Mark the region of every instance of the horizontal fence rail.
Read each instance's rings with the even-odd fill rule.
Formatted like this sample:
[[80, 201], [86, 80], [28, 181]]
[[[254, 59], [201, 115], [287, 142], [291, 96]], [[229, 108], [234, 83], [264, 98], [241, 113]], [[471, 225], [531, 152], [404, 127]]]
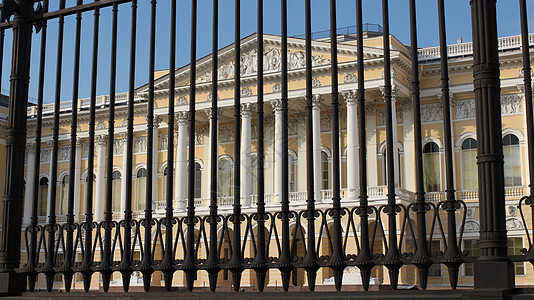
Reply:
[[[7, 279], [8, 290], [0, 293], [17, 295], [27, 288], [32, 292], [45, 285], [47, 291], [100, 288], [107, 292], [119, 285], [126, 292], [141, 284], [147, 293], [157, 282], [168, 291], [179, 288], [191, 291], [207, 283], [199, 281], [205, 273], [210, 291], [225, 287], [238, 291], [250, 284], [261, 292], [279, 284], [285, 292], [304, 285], [311, 291], [330, 284], [339, 292], [347, 285], [361, 285], [367, 292], [382, 276], [394, 291], [407, 281], [427, 290], [430, 277], [442, 277], [446, 268], [450, 288], [456, 289], [462, 276], [474, 276], [474, 287], [514, 288], [514, 263], [534, 262], [533, 230], [534, 200], [534, 131], [530, 61], [534, 35], [528, 33], [525, 0], [520, 0], [521, 35], [497, 39], [495, 4], [480, 0], [472, 0], [473, 42], [447, 45], [444, 0], [437, 0], [440, 46], [422, 49], [418, 48], [415, 0], [409, 0], [411, 45], [402, 45], [390, 35], [388, 0], [382, 0], [382, 24], [363, 24], [362, 0], [356, 0], [356, 25], [337, 29], [337, 12], [341, 5], [330, 0], [330, 30], [312, 33], [312, 0], [304, 0], [305, 34], [288, 37], [288, 0], [280, 0], [280, 36], [264, 35], [264, 0], [257, 0], [257, 26], [254, 36], [241, 37], [241, 1], [235, 0], [234, 44], [219, 49], [219, 31], [232, 29], [220, 27], [218, 0], [206, 8], [204, 2], [186, 1], [191, 14], [190, 25], [183, 29], [177, 16], [183, 1], [99, 0], [20, 1], [4, 0], [1, 7], [0, 40], [0, 65], [9, 61], [4, 53], [6, 32], [12, 36], [13, 49], [7, 117], [0, 116], [0, 122], [6, 122], [6, 165], [0, 257], [0, 280]], [[505, 185], [501, 112], [499, 52], [522, 51], [527, 150], [530, 181]], [[453, 119], [460, 101], [452, 98], [449, 75], [451, 59], [462, 57], [472, 58], [476, 139], [478, 186], [457, 190], [454, 171]], [[432, 113], [442, 118], [422, 114], [420, 83], [421, 64], [433, 64], [439, 77], [439, 101]], [[403, 152], [413, 163], [413, 191], [404, 187], [397, 126], [404, 121], [414, 128], [402, 137], [413, 142], [414, 153]], [[434, 122], [444, 136], [438, 150], [423, 148], [422, 125]], [[211, 55], [197, 60], [200, 45], [210, 43], [198, 29], [205, 9], [212, 18]], [[443, 184], [428, 185], [429, 156], [442, 151], [437, 166], [443, 166]], [[510, 255], [507, 228], [525, 232], [528, 247]], [[369, 134], [376, 134], [377, 125], [385, 139], [380, 157], [369, 147]], [[36, 104], [29, 97], [30, 68], [38, 68]], [[382, 68], [381, 82], [371, 88], [366, 78], [368, 69]], [[169, 63], [166, 71], [156, 71], [156, 57], [164, 46]], [[96, 96], [101, 73], [109, 74], [109, 94]], [[177, 67], [177, 51], [185, 47], [191, 58], [187, 66]], [[383, 163], [382, 182], [374, 182], [369, 175], [377, 165], [373, 158]], [[368, 51], [365, 38], [380, 38], [380, 50]], [[331, 152], [321, 149], [321, 136], [325, 131], [330, 133]], [[398, 77], [392, 64], [402, 59], [407, 78]], [[191, 44], [178, 44], [176, 36], [190, 30]], [[45, 89], [54, 89], [53, 103], [44, 103]], [[155, 35], [168, 32], [168, 44], [159, 45]], [[90, 86], [90, 98], [79, 99], [81, 86]], [[303, 86], [296, 93], [291, 85], [297, 73]], [[117, 91], [117, 81], [127, 79], [128, 91]], [[138, 87], [137, 74], [147, 72], [147, 83]], [[338, 60], [340, 53], [349, 54], [356, 64]], [[170, 16], [168, 24], [157, 22], [160, 15]], [[399, 118], [400, 104], [410, 112]], [[62, 95], [66, 85], [72, 86], [71, 95]], [[298, 154], [289, 145], [298, 138]], [[112, 41], [103, 47], [103, 32]], [[32, 60], [31, 50], [39, 52], [38, 61]], [[128, 44], [120, 44], [122, 35], [129, 36]], [[64, 68], [72, 68], [72, 77], [64, 75]], [[139, 51], [139, 43], [146, 44], [147, 53]], [[121, 21], [128, 26], [127, 34], [121, 31]], [[63, 53], [72, 42], [74, 53]], [[379, 97], [380, 112], [371, 97]], [[513, 102], [506, 113], [516, 114]], [[125, 59], [129, 68], [117, 67]], [[473, 221], [476, 208], [480, 221]], [[498, 273], [493, 281], [483, 279]], [[401, 45], [407, 52], [398, 56]]]

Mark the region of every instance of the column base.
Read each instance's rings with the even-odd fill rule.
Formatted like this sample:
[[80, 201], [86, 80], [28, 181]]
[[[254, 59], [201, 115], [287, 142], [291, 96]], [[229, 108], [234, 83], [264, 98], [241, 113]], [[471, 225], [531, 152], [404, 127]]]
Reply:
[[0, 273], [0, 296], [19, 296], [26, 291], [26, 286], [27, 278], [25, 274], [16, 273], [12, 272], [5, 273]]
[[514, 264], [510, 260], [494, 261], [488, 261], [480, 260], [474, 263], [474, 283], [475, 289], [510, 289], [515, 287]]

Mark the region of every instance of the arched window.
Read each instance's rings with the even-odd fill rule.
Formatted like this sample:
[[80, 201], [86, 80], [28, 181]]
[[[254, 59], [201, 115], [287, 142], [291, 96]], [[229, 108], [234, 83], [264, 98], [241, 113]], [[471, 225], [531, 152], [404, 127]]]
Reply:
[[64, 215], [68, 213], [68, 204], [69, 184], [70, 179], [69, 175], [65, 175], [62, 179], [61, 181], [60, 188], [60, 202], [59, 209], [60, 209], [58, 213], [60, 215]]
[[322, 177], [321, 189], [324, 190], [329, 189], [329, 177], [330, 179], [329, 172], [329, 162], [328, 155], [325, 151], [321, 151], [321, 169]]
[[48, 178], [44, 177], [40, 179], [39, 184], [38, 205], [38, 216], [46, 216], [47, 210], [47, 200], [48, 194], [49, 182]]
[[464, 140], [461, 146], [461, 154], [462, 188], [465, 190], [471, 190], [478, 189], [478, 167], [476, 162], [477, 150], [477, 142], [474, 138], [469, 138]]
[[296, 192], [297, 190], [296, 169], [297, 171], [297, 158], [295, 154], [290, 152], [288, 154], [288, 179], [289, 189], [288, 187], [289, 192]]
[[121, 182], [121, 175], [119, 171], [114, 171], [112, 174], [112, 212], [120, 212], [121, 198], [121, 187], [122, 189]]
[[148, 174], [147, 170], [144, 168], [142, 168], [137, 171], [136, 178], [136, 199], [134, 207], [134, 210], [138, 210], [136, 211], [142, 210], [145, 208], [146, 196], [146, 182]]
[[509, 134], [503, 137], [503, 143], [504, 167], [505, 186], [519, 186], [522, 184], [521, 167], [520, 149], [519, 142], [518, 138], [513, 134]]
[[423, 167], [424, 179], [425, 191], [430, 192], [436, 192], [441, 190], [441, 178], [439, 149], [438, 145], [434, 142], [428, 142], [423, 148]]
[[218, 177], [218, 193], [220, 197], [226, 197], [233, 196], [233, 165], [229, 159], [223, 159], [219, 162]]

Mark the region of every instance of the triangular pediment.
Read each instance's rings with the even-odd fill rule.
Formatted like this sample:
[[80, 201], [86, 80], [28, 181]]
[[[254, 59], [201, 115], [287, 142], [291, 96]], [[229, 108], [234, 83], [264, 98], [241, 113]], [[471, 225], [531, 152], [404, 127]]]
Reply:
[[[264, 75], [280, 72], [282, 67], [281, 42], [281, 37], [274, 35], [264, 35], [263, 68]], [[257, 73], [257, 34], [253, 34], [240, 41], [241, 50], [240, 73], [242, 79], [253, 78]], [[235, 50], [234, 43], [223, 48], [218, 51], [218, 79], [220, 82], [233, 80], [235, 72]], [[305, 69], [305, 40], [297, 38], [288, 38], [288, 70], [292, 71], [294, 70]], [[331, 64], [330, 55], [330, 42], [320, 41], [312, 41], [312, 67], [326, 66]], [[212, 56], [210, 54], [196, 61], [197, 77], [197, 85], [209, 84], [212, 80]], [[357, 53], [355, 43], [342, 43], [338, 45], [338, 60], [340, 63], [344, 61], [351, 61], [355, 62]], [[175, 87], [183, 87], [189, 85], [189, 70], [190, 66], [187, 65], [176, 70], [175, 79]], [[371, 59], [383, 57], [383, 53], [381, 49], [370, 47], [364, 47], [364, 59]], [[155, 91], [165, 92], [168, 88], [169, 78], [169, 73], [155, 80]], [[148, 83], [136, 89], [137, 94], [145, 96], [148, 91]]]

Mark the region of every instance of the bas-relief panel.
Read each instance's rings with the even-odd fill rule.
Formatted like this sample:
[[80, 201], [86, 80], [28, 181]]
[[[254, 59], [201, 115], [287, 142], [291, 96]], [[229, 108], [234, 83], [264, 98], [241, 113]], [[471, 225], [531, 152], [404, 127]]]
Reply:
[[147, 151], [147, 137], [145, 136], [141, 136], [143, 137], [136, 137], [134, 140], [134, 153], [142, 153]]
[[122, 155], [123, 153], [124, 145], [123, 141], [122, 141], [118, 139], [114, 139], [113, 151], [113, 155], [115, 156]]
[[[281, 52], [279, 49], [266, 47], [263, 56], [264, 72], [275, 71], [281, 71]], [[240, 75], [246, 75], [257, 73], [257, 51], [253, 49], [241, 55], [240, 66]], [[295, 52], [288, 52], [288, 68], [289, 70], [305, 68], [305, 57], [304, 52], [299, 51]], [[218, 79], [222, 80], [234, 78], [235, 68], [235, 62], [232, 61], [222, 65], [218, 69]], [[330, 64], [330, 60], [320, 55], [312, 55], [312, 65], [315, 66]], [[210, 71], [199, 77], [198, 82], [210, 82], [212, 77], [211, 71]]]
[[[378, 118], [378, 126], [385, 126], [386, 124], [385, 108], [383, 107], [379, 107], [381, 108], [377, 108]], [[396, 122], [398, 125], [403, 123], [403, 114], [402, 107], [400, 106], [396, 106]]]
[[71, 147], [68, 145], [66, 146], [62, 146], [60, 147], [59, 156], [59, 161], [69, 161], [70, 159], [70, 151]]
[[[474, 98], [468, 100], [460, 100], [454, 102], [454, 113], [455, 119], [459, 120], [466, 119], [476, 119], [475, 102]], [[501, 108], [501, 114], [505, 116], [506, 115], [510, 115], [517, 114], [522, 112], [521, 103], [521, 96], [518, 94], [511, 95], [505, 95], [501, 96], [500, 100]]]

